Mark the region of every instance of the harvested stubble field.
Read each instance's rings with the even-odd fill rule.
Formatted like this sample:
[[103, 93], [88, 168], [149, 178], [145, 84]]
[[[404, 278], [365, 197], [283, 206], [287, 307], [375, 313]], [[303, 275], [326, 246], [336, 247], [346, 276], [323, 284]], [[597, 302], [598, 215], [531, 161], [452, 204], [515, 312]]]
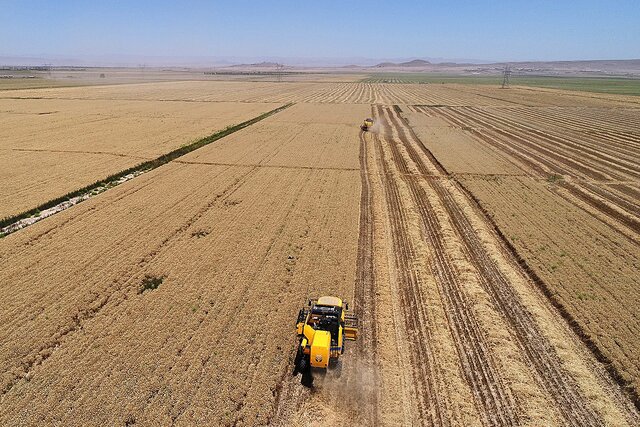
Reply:
[[519, 107], [412, 107], [407, 116], [423, 141], [473, 195], [494, 220], [505, 237], [544, 284], [553, 301], [565, 311], [567, 317], [577, 322], [578, 328], [603, 354], [632, 389], [640, 388], [640, 349], [636, 338], [640, 332], [640, 295], [637, 291], [640, 281], [640, 251], [638, 245], [640, 229], [640, 110], [635, 108]]
[[535, 88], [514, 88], [507, 91], [496, 91], [494, 87], [474, 86], [455, 84], [446, 85], [361, 83], [353, 82], [279, 82], [215, 81], [179, 81], [177, 82], [147, 83], [120, 85], [94, 86], [0, 91], [0, 99], [29, 99], [140, 101], [242, 102], [247, 103], [333, 103], [437, 105], [462, 106], [467, 105], [490, 106], [537, 105], [542, 106], [577, 105], [609, 108], [615, 106], [640, 106], [640, 102], [637, 97], [575, 92]]
[[[227, 82], [181, 82], [0, 92], [3, 109], [31, 108], [21, 126], [39, 122], [33, 106], [66, 105], [69, 123], [86, 111], [82, 105], [118, 106], [128, 118], [147, 108], [182, 124], [169, 127], [172, 135], [203, 132], [208, 107], [229, 118], [256, 116], [288, 101], [297, 104], [43, 221], [0, 240], [0, 367], [0, 424], [121, 425], [307, 425], [311, 424], [492, 426], [497, 425], [638, 425], [640, 418], [632, 396], [639, 386], [638, 317], [638, 150], [640, 143], [638, 98], [556, 91], [449, 85], [233, 81]], [[342, 374], [316, 378], [316, 390], [304, 389], [292, 375], [295, 314], [308, 297], [334, 293], [350, 300], [362, 322], [359, 340], [346, 349]], [[136, 143], [119, 142], [117, 152], [144, 157], [163, 152], [158, 134], [142, 121], [127, 133], [140, 136]], [[43, 127], [23, 137], [25, 147], [83, 147], [83, 138], [52, 143], [34, 138], [52, 128]], [[80, 126], [89, 135], [115, 131], [99, 122]], [[369, 115], [378, 123], [371, 132], [360, 132], [358, 124]]]

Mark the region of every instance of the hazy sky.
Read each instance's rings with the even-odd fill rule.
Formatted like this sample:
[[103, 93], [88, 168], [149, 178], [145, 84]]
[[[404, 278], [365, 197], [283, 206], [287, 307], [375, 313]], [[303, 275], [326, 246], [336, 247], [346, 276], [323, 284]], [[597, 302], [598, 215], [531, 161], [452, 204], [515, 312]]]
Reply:
[[299, 0], [281, 1], [107, 1], [36, 1], [0, 0], [0, 56], [44, 55], [98, 55], [284, 57], [357, 57], [380, 58], [429, 57], [494, 60], [622, 59], [640, 58], [640, 0], [472, 1], [303, 1]]

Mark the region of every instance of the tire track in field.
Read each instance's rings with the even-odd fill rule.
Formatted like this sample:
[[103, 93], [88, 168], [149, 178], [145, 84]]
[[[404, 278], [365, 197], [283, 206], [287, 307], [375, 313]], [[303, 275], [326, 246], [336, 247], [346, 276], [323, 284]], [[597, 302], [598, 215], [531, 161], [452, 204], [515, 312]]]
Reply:
[[407, 333], [407, 346], [409, 350], [409, 358], [413, 369], [412, 374], [414, 380], [411, 385], [416, 399], [419, 418], [424, 421], [426, 425], [450, 425], [447, 415], [449, 407], [443, 395], [439, 392], [435, 379], [442, 375], [438, 370], [438, 364], [431, 345], [433, 341], [430, 330], [428, 326], [431, 322], [422, 301], [420, 286], [421, 278], [419, 272], [412, 265], [417, 256], [415, 249], [409, 236], [408, 227], [407, 209], [403, 204], [396, 183], [389, 178], [388, 169], [383, 158], [382, 145], [378, 137], [374, 138], [378, 154], [377, 158], [381, 164], [383, 186], [388, 209], [395, 265], [400, 291], [399, 295], [401, 309]]
[[[562, 363], [550, 342], [543, 334], [534, 318], [526, 308], [513, 287], [484, 247], [468, 218], [448, 188], [439, 180], [429, 179], [424, 180], [437, 195], [445, 209], [454, 228], [463, 245], [468, 258], [479, 272], [481, 284], [492, 300], [495, 306], [509, 323], [516, 336], [519, 345], [529, 365], [534, 366], [545, 389], [556, 402], [562, 414], [571, 425], [581, 426], [590, 425], [594, 426], [601, 425], [602, 421], [581, 393], [576, 382], [562, 367]], [[399, 128], [398, 133], [412, 161], [424, 163], [413, 147], [418, 144], [424, 147], [418, 139], [409, 140], [403, 130]], [[416, 186], [413, 179], [415, 190], [414, 196], [418, 199], [428, 200], [424, 188]], [[392, 125], [402, 128], [401, 120], [392, 120]], [[416, 165], [423, 172], [428, 167]], [[457, 184], [453, 183], [453, 189], [458, 191]]]
[[562, 174], [564, 170], [554, 165], [548, 163], [530, 151], [524, 152], [513, 144], [509, 144], [508, 141], [481, 132], [477, 129], [467, 126], [465, 122], [450, 112], [451, 108], [447, 107], [443, 108], [421, 107], [423, 112], [435, 112], [437, 117], [441, 118], [454, 127], [459, 128], [467, 132], [483, 143], [485, 143], [501, 152], [503, 152], [515, 159], [522, 165], [523, 170], [529, 170], [541, 176], [547, 176], [551, 173]]
[[[560, 182], [559, 185], [567, 190], [570, 194], [586, 203], [599, 212], [628, 228], [635, 233], [640, 233], [640, 222], [637, 220], [640, 209], [612, 192], [600, 187], [585, 182], [580, 185], [567, 182]], [[407, 129], [407, 133], [411, 136], [414, 141], [418, 142], [423, 151], [440, 172], [447, 174], [444, 169], [419, 139], [402, 116], [398, 113], [399, 119]], [[576, 203], [564, 194], [559, 195], [573, 204]], [[422, 174], [428, 174], [423, 166], [417, 165]], [[418, 161], [412, 157], [413, 162]], [[626, 236], [627, 233], [621, 230]]]
[[[579, 144], [571, 139], [563, 138], [547, 132], [536, 129], [530, 126], [522, 125], [513, 119], [504, 119], [492, 113], [476, 108], [469, 108], [445, 111], [439, 109], [439, 113], [450, 118], [453, 123], [466, 129], [470, 128], [469, 123], [475, 123], [485, 130], [493, 131], [508, 143], [508, 140], [514, 140], [524, 144], [520, 146], [515, 146], [521, 150], [527, 147], [539, 153], [543, 164], [550, 165], [554, 164], [563, 167], [568, 167], [570, 171], [579, 176], [583, 172], [588, 177], [594, 177], [600, 180], [607, 180], [604, 174], [623, 174], [615, 176], [615, 180], [623, 180], [627, 177], [638, 178], [640, 172], [640, 168], [631, 161], [622, 161], [618, 153], [610, 154], [607, 147], [588, 144], [584, 140]], [[471, 129], [474, 134], [479, 135], [479, 131], [471, 125]], [[581, 164], [568, 159], [570, 158], [581, 159]], [[496, 123], [503, 127], [498, 128]]]
[[[361, 191], [359, 233], [355, 288], [354, 292], [355, 312], [359, 320], [359, 336], [356, 342], [358, 358], [363, 361], [374, 362], [370, 367], [374, 384], [378, 384], [379, 380], [377, 369], [377, 335], [375, 322], [376, 318], [376, 283], [374, 263], [374, 235], [373, 196], [371, 188], [371, 180], [367, 164], [367, 142], [364, 135], [364, 130], [359, 133], [360, 144], [359, 163], [360, 161]], [[378, 424], [378, 412], [377, 391], [368, 394], [365, 411], [370, 411], [368, 422], [372, 425]]]
[[69, 154], [80, 154], [101, 155], [119, 157], [129, 158], [139, 160], [151, 160], [151, 157], [139, 156], [128, 154], [115, 152], [99, 151], [77, 150], [65, 150], [43, 149], [21, 148], [8, 148], [1, 151], [33, 152], [42, 153]]
[[[472, 310], [472, 305], [462, 288], [457, 270], [448, 256], [438, 218], [418, 182], [419, 177], [402, 173], [401, 179], [407, 186], [411, 195], [411, 200], [418, 210], [425, 238], [434, 255], [432, 267], [441, 296], [446, 305], [445, 310], [464, 376], [472, 391], [477, 405], [486, 425], [518, 425], [519, 421], [514, 400], [510, 390], [503, 383], [485, 337]], [[407, 171], [409, 167], [393, 146], [399, 144], [395, 141], [388, 141], [392, 149], [393, 162], [399, 171]], [[394, 126], [400, 133], [400, 139], [405, 141], [404, 131], [398, 126], [394, 116], [388, 108], [378, 107], [378, 113], [385, 113], [391, 120], [390, 126]], [[417, 155], [411, 146], [404, 145], [412, 158]], [[393, 173], [387, 168], [385, 175], [389, 176]], [[429, 171], [423, 163], [422, 170]], [[397, 186], [397, 182], [388, 186]], [[381, 156], [385, 157], [382, 149]]]
[[[640, 130], [640, 121], [627, 115], [632, 111], [634, 115], [637, 115], [637, 109], [617, 109], [614, 115], [606, 108], [593, 108], [585, 109], [578, 107], [569, 107], [555, 108], [551, 110], [547, 107], [540, 108], [517, 108], [513, 110], [524, 114], [525, 110], [529, 118], [556, 128], [563, 129], [568, 129], [585, 134], [596, 132], [605, 132], [623, 140], [632, 139], [631, 143], [637, 147], [638, 145], [636, 137]], [[560, 111], [562, 115], [556, 114]]]

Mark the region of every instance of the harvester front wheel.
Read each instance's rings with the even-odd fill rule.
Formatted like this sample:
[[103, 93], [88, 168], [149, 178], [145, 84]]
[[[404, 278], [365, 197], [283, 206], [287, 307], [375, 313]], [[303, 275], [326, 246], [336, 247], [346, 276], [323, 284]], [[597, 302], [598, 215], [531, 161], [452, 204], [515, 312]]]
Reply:
[[301, 382], [303, 386], [308, 387], [312, 387], [313, 381], [313, 377], [311, 371], [311, 366], [309, 356], [304, 354], [301, 347], [298, 349], [294, 363], [294, 370], [293, 374], [294, 376], [301, 372], [302, 375]]
[[308, 371], [302, 373], [301, 383], [304, 387], [311, 388], [313, 387], [313, 377], [310, 369], [306, 370]]
[[304, 372], [303, 369], [305, 362], [305, 356], [303, 352], [301, 347], [299, 347], [294, 360], [294, 364], [293, 374], [294, 376], [298, 374], [299, 373]]

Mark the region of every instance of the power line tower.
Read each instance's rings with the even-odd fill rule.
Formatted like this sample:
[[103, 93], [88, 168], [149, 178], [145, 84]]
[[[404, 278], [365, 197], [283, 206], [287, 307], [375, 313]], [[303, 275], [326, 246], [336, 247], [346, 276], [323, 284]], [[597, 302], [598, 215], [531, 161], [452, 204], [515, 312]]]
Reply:
[[501, 89], [509, 88], [510, 81], [510, 77], [512, 72], [510, 67], [511, 66], [507, 64], [504, 69], [503, 72], [503, 79]]
[[277, 62], [276, 67], [277, 81], [280, 82], [282, 81], [282, 78], [284, 70], [284, 64], [278, 63]]

